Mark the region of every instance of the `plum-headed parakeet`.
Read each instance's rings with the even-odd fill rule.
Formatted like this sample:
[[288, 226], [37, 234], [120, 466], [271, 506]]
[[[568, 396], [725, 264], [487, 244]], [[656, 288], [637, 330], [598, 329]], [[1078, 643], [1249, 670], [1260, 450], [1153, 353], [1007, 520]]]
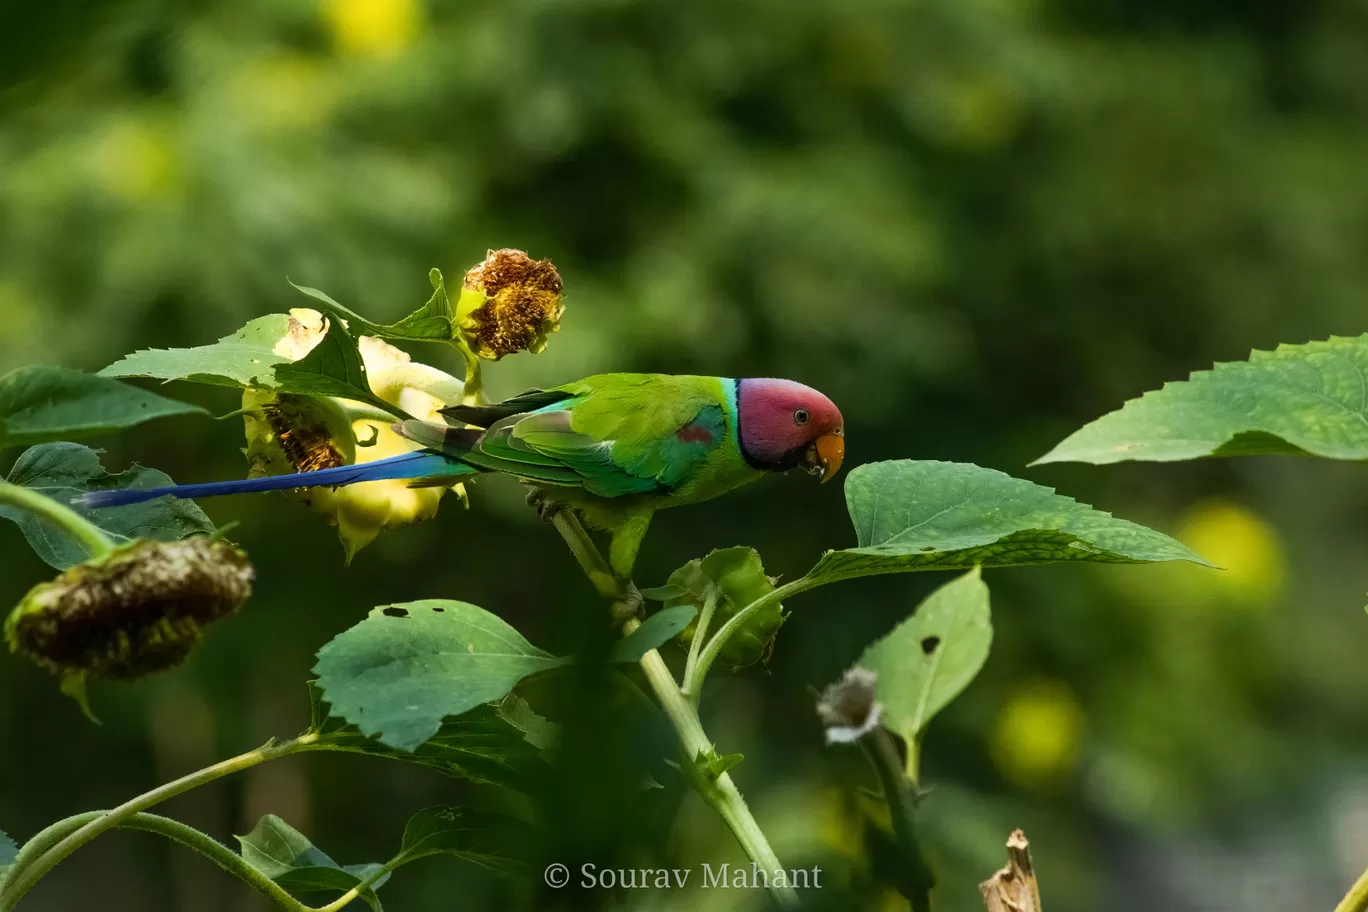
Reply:
[[413, 452], [362, 464], [230, 482], [181, 485], [162, 489], [95, 491], [85, 498], [89, 506], [116, 506], [168, 495], [185, 498], [408, 478], [416, 485], [443, 485], [468, 475], [490, 472], [509, 474], [535, 486], [549, 502], [575, 510], [590, 526], [611, 533], [610, 562], [615, 573], [627, 580], [652, 515], [659, 509], [709, 500], [760, 478], [765, 473], [801, 468], [828, 480], [839, 470], [844, 454], [843, 418], [834, 404], [820, 392], [793, 381], [642, 374], [603, 374], [551, 389], [529, 391], [499, 403], [480, 406], [455, 405], [442, 411], [450, 426], [410, 419], [396, 426], [398, 432], [424, 446]]

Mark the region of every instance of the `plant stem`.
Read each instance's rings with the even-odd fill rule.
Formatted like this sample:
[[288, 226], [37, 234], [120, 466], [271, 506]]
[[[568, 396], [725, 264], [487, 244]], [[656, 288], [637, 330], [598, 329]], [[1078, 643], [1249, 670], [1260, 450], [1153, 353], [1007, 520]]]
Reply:
[[1368, 869], [1358, 879], [1335, 908], [1334, 912], [1365, 912], [1368, 908]]
[[819, 586], [822, 582], [803, 577], [778, 588], [753, 602], [734, 615], [720, 628], [703, 649], [694, 668], [695, 686], [700, 689], [712, 665], [730, 638], [754, 615], [772, 604]]
[[892, 735], [882, 725], [877, 727], [861, 739], [860, 743], [879, 780], [888, 806], [895, 839], [907, 866], [905, 885], [901, 888], [910, 901], [914, 910], [921, 912], [929, 907], [929, 892], [934, 883], [934, 878], [922, 854], [915, 823], [916, 788], [905, 775]]
[[91, 558], [100, 558], [114, 550], [115, 544], [103, 530], [70, 508], [33, 490], [0, 480], [0, 504], [8, 504], [28, 511], [61, 529], [81, 543]]
[[0, 912], [10, 912], [23, 896], [50, 870], [84, 844], [142, 811], [170, 798], [222, 777], [301, 750], [319, 736], [315, 733], [308, 733], [296, 739], [279, 744], [272, 743], [205, 768], [154, 789], [94, 818], [66, 836], [21, 868], [17, 859], [15, 869], [10, 871], [0, 892]]
[[[696, 709], [682, 691], [657, 650], [651, 649], [639, 660], [644, 674], [675, 732], [683, 754], [683, 766], [698, 793], [722, 817], [749, 858], [761, 868], [772, 873], [783, 868], [728, 772], [712, 775], [708, 762], [717, 755], [704, 730]], [[579, 522], [564, 510], [554, 517], [555, 524], [595, 587], [605, 598], [619, 603], [629, 599], [629, 594], [609, 569], [608, 565]], [[791, 886], [771, 886], [769, 891], [780, 908], [793, 909], [799, 906], [797, 893]], [[623, 624], [623, 635], [628, 635], [641, 625], [634, 616]]]
[[711, 621], [718, 601], [718, 589], [714, 586], [710, 586], [692, 640], [683, 678], [683, 691], [695, 708], [699, 705], [702, 687], [702, 680], [698, 675], [698, 662], [702, 646], [710, 630]]

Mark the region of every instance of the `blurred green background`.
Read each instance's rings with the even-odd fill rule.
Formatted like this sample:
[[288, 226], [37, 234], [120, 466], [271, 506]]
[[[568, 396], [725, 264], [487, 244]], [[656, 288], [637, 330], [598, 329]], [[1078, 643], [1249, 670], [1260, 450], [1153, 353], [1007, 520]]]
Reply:
[[[487, 375], [495, 396], [613, 369], [795, 378], [829, 392], [848, 419], [849, 464], [899, 457], [970, 461], [1012, 472], [1178, 536], [1227, 569], [1071, 566], [988, 572], [998, 636], [985, 672], [932, 727], [925, 749], [923, 829], [944, 912], [981, 909], [975, 885], [1001, 865], [1008, 831], [1027, 830], [1050, 912], [1328, 909], [1368, 861], [1367, 473], [1359, 466], [1277, 458], [1156, 466], [1023, 468], [1077, 426], [1145, 390], [1253, 349], [1368, 331], [1368, 3], [1363, 0], [728, 0], [194, 0], [3, 0], [0, 4], [0, 372], [39, 360], [95, 370], [134, 348], [208, 343], [254, 316], [303, 305], [286, 276], [383, 321], [425, 301], [429, 266], [457, 275], [491, 247], [517, 246], [558, 263], [568, 290], [564, 327], [544, 355], [507, 358]], [[278, 496], [206, 502], [255, 558], [259, 594], [181, 669], [134, 685], [93, 689], [103, 727], [90, 726], [46, 674], [14, 657], [0, 656], [0, 827], [22, 840], [61, 815], [98, 808], [307, 724], [305, 681], [316, 649], [378, 604], [430, 596], [464, 598], [497, 612], [553, 653], [603, 646], [603, 612], [555, 534], [523, 506], [516, 485], [481, 482], [466, 513], [449, 497], [436, 521], [386, 534], [346, 568], [333, 530]], [[825, 868], [821, 908], [903, 908], [868, 872], [853, 790], [871, 783], [856, 751], [824, 748], [812, 699], [944, 575], [847, 583], [799, 598], [769, 663], [711, 681], [704, 720], [723, 751], [747, 755], [735, 776], [786, 862]], [[567, 756], [539, 793], [550, 860], [681, 867], [741, 858], [729, 834], [668, 767], [669, 732], [649, 717], [626, 712], [589, 670], [559, 688]], [[338, 754], [281, 760], [175, 800], [165, 810], [226, 840], [277, 812], [345, 864], [388, 857], [410, 812], [428, 804], [493, 801], [480, 789], [405, 765]], [[754, 544], [772, 574], [800, 575], [823, 549], [852, 543], [839, 489], [791, 477], [658, 519], [637, 576], [645, 586], [715, 546]], [[32, 910], [257, 910], [263, 902], [206, 862], [142, 833], [106, 835], [63, 865], [27, 901]], [[459, 862], [433, 860], [400, 872], [382, 893], [390, 910], [760, 908], [762, 896], [732, 891], [547, 892], [507, 884]], [[151, 424], [105, 442], [111, 468], [141, 460], [187, 482], [241, 475], [241, 423], [188, 419]], [[0, 526], [0, 603], [9, 604], [49, 573], [10, 525]], [[232, 393], [182, 385], [166, 391], [224, 413], [238, 406]], [[455, 372], [449, 350], [414, 348]], [[667, 787], [640, 793], [643, 768]]]

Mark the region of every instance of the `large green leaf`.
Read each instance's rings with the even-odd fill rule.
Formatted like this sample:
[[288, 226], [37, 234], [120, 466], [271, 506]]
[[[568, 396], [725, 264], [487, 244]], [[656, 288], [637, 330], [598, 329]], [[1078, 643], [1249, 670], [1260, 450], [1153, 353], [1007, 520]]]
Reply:
[[352, 752], [420, 764], [454, 777], [526, 791], [547, 769], [541, 753], [550, 746], [556, 735], [556, 726], [532, 711], [522, 699], [511, 693], [496, 703], [482, 705], [455, 717], [444, 720], [436, 734], [412, 751], [400, 751], [364, 734], [344, 720], [329, 716], [316, 687], [310, 687], [313, 709], [313, 730], [319, 733], [319, 738], [307, 746], [308, 750]]
[[876, 673], [875, 697], [883, 707], [883, 724], [906, 739], [910, 745], [917, 743], [931, 718], [967, 687], [986, 661], [992, 638], [988, 590], [977, 567], [933, 592], [913, 613], [886, 636], [868, 647], [855, 665]]
[[0, 830], [0, 879], [3, 878], [9, 866], [14, 862], [18, 855], [19, 850], [17, 844], [4, 832]]
[[533, 842], [528, 827], [504, 816], [459, 807], [437, 806], [424, 809], [412, 816], [405, 827], [399, 861], [405, 864], [421, 858], [443, 854], [463, 859], [502, 874], [516, 874], [525, 871], [526, 848]]
[[18, 368], [0, 378], [0, 446], [25, 446], [61, 439], [81, 438], [123, 429], [160, 417], [206, 413], [199, 407], [169, 399], [108, 378], [56, 366], [35, 365]]
[[341, 398], [363, 402], [389, 412], [402, 420], [413, 417], [403, 410], [382, 399], [371, 391], [364, 362], [353, 335], [339, 318], [331, 316], [323, 337], [304, 358], [297, 361], [276, 364], [274, 368], [275, 387], [283, 392]]
[[[340, 866], [308, 839], [276, 815], [263, 816], [248, 835], [239, 837], [242, 859], [282, 887], [294, 893], [325, 891], [347, 892], [384, 866], [377, 864]], [[379, 903], [374, 891], [390, 877], [388, 871], [360, 895], [374, 909], [379, 909]]]
[[273, 314], [252, 320], [237, 332], [212, 344], [192, 348], [139, 350], [104, 368], [99, 374], [108, 377], [148, 377], [167, 381], [180, 380], [231, 387], [269, 387], [274, 385], [273, 367], [289, 362], [289, 358], [275, 353], [273, 349], [288, 332], [290, 318], [284, 314]]
[[1203, 457], [1263, 454], [1298, 454], [1350, 460], [1368, 460], [1368, 335], [1352, 338], [1338, 337], [1302, 345], [1284, 345], [1271, 352], [1254, 351], [1247, 362], [1219, 363], [1212, 370], [1193, 373], [1188, 381], [1167, 383], [1074, 432], [1036, 463], [1072, 461], [1105, 464], [1128, 460], [1171, 461]]
[[[174, 541], [195, 533], [213, 533], [215, 526], [193, 501], [164, 498], [113, 508], [89, 509], [79, 499], [84, 492], [114, 489], [142, 489], [175, 484], [164, 472], [135, 465], [123, 473], [109, 474], [101, 464], [98, 452], [79, 444], [62, 442], [38, 445], [22, 453], [9, 474], [8, 481], [51, 497], [86, 517], [117, 541], [145, 538]], [[0, 516], [16, 522], [39, 557], [55, 568], [64, 569], [87, 558], [86, 550], [67, 534], [25, 510], [0, 505]]]
[[345, 319], [353, 333], [391, 339], [417, 341], [445, 341], [454, 338], [456, 332], [453, 311], [444, 286], [444, 280], [440, 270], [433, 268], [428, 275], [434, 292], [423, 306], [394, 324], [376, 324], [340, 304], [320, 290], [291, 283], [294, 288], [313, 299], [323, 311]]
[[460, 601], [427, 600], [376, 608], [365, 619], [321, 648], [314, 670], [318, 685], [335, 713], [356, 726], [360, 732], [398, 750], [413, 751], [438, 733], [445, 718], [459, 715], [507, 694], [522, 678], [563, 665], [565, 661], [537, 649], [498, 617], [478, 607]]
[[1125, 563], [1183, 560], [1206, 563], [1178, 541], [1146, 527], [1117, 518], [1035, 484], [987, 468], [955, 463], [904, 460], [865, 464], [852, 471], [845, 482], [848, 505], [859, 547], [825, 553], [805, 579], [819, 584], [866, 575], [923, 570], [1034, 564], [1076, 560]]

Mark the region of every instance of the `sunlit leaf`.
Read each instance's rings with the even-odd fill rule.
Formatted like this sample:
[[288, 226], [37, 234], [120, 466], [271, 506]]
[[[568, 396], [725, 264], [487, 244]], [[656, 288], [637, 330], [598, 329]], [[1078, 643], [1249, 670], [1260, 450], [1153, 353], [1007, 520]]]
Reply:
[[496, 703], [482, 705], [443, 721], [436, 734], [412, 751], [398, 750], [362, 733], [344, 720], [326, 715], [327, 709], [317, 688], [310, 687], [314, 710], [313, 729], [319, 733], [319, 738], [307, 746], [307, 750], [353, 752], [423, 765], [450, 776], [526, 791], [549, 769], [540, 754], [554, 742], [556, 726], [535, 713], [519, 698], [511, 694]]
[[119, 430], [161, 417], [206, 413], [200, 407], [169, 399], [108, 378], [60, 367], [35, 365], [18, 368], [0, 377], [0, 446], [24, 446], [62, 439], [80, 438]]
[[344, 319], [353, 333], [389, 339], [416, 341], [443, 341], [453, 339], [456, 333], [453, 311], [444, 286], [444, 280], [440, 270], [433, 268], [428, 275], [434, 292], [423, 306], [394, 324], [376, 324], [340, 304], [320, 290], [291, 283], [297, 290], [313, 299], [321, 310]]
[[846, 495], [859, 546], [826, 553], [806, 577], [820, 583], [868, 575], [924, 570], [1021, 565], [1071, 561], [1130, 563], [1180, 560], [1207, 563], [1183, 545], [1166, 535], [1079, 503], [1048, 488], [983, 467], [947, 462], [902, 460], [867, 464], [854, 469], [846, 480]]
[[1301, 345], [1282, 345], [1272, 352], [1254, 351], [1247, 362], [1218, 363], [1212, 370], [1194, 373], [1187, 381], [1171, 382], [1130, 402], [1076, 431], [1036, 463], [1072, 461], [1105, 464], [1128, 460], [1171, 461], [1203, 457], [1266, 454], [1297, 454], [1349, 460], [1368, 460], [1368, 336], [1338, 337]]
[[[321, 891], [347, 892], [383, 866], [375, 864], [340, 866], [308, 839], [276, 815], [263, 816], [248, 835], [238, 837], [243, 860], [292, 893], [305, 893]], [[387, 881], [390, 875], [386, 873], [360, 895], [375, 910], [380, 905], [373, 891]]]
[[[141, 489], [171, 485], [175, 483], [161, 471], [135, 465], [122, 473], [110, 474], [102, 467], [99, 452], [79, 444], [62, 442], [37, 445], [22, 453], [8, 475], [9, 482], [38, 492], [70, 507], [104, 530], [115, 542], [141, 538], [174, 541], [196, 533], [213, 533], [216, 527], [192, 500], [162, 498], [120, 507], [97, 509], [86, 508], [79, 499], [84, 492], [114, 489]], [[16, 522], [39, 557], [55, 568], [64, 569], [87, 559], [86, 549], [60, 529], [24, 510], [0, 505], [0, 516]]]
[[318, 685], [335, 714], [355, 725], [361, 732], [399, 750], [412, 751], [437, 734], [445, 718], [459, 715], [505, 695], [523, 678], [558, 667], [566, 662], [537, 649], [498, 617], [478, 607], [460, 601], [428, 600], [375, 608], [365, 619], [321, 648], [314, 670]]
[[379, 397], [371, 391], [364, 362], [353, 335], [339, 318], [332, 317], [321, 340], [301, 360], [276, 364], [274, 368], [275, 388], [283, 392], [343, 398], [363, 402], [389, 412], [401, 419], [411, 418], [405, 411]]
[[527, 826], [504, 816], [459, 807], [438, 806], [426, 808], [412, 816], [406, 825], [399, 857], [403, 863], [438, 854], [445, 854], [466, 860], [501, 874], [522, 873], [526, 866], [524, 859], [532, 838]]
[[629, 663], [638, 662], [650, 650], [656, 648], [672, 639], [691, 623], [699, 610], [690, 604], [665, 608], [651, 615], [633, 632], [615, 645], [611, 655], [611, 661]]
[[107, 377], [145, 377], [166, 380], [183, 380], [205, 384], [234, 387], [269, 387], [274, 385], [273, 368], [279, 364], [289, 363], [290, 358], [275, 353], [273, 349], [289, 330], [290, 317], [284, 314], [273, 314], [252, 320], [235, 333], [212, 344], [190, 348], [139, 350], [101, 370], [99, 375]]
[[883, 707], [883, 724], [911, 743], [919, 739], [929, 721], [968, 686], [987, 660], [992, 638], [988, 591], [977, 568], [937, 589], [916, 608], [915, 612], [884, 637], [868, 647], [855, 665], [876, 673], [875, 698]]

